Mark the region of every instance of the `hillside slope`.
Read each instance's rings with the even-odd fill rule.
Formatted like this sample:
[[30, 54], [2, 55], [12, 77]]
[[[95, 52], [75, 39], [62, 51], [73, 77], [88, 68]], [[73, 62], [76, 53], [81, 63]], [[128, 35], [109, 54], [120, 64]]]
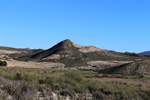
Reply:
[[102, 70], [99, 71], [99, 73], [108, 74], [116, 74], [131, 75], [145, 75], [150, 76], [150, 59], [144, 59], [146, 60], [136, 61], [131, 63], [125, 64], [118, 66]]
[[18, 48], [6, 47], [0, 46], [0, 53], [3, 54], [12, 54], [16, 53], [29, 52], [32, 50], [27, 48], [23, 49]]
[[63, 63], [68, 67], [72, 67], [77, 66], [75, 67], [82, 66], [86, 66], [88, 61], [105, 60], [120, 60], [126, 61], [135, 60], [135, 59], [143, 57], [144, 56], [137, 55], [127, 54], [115, 52], [108, 51], [97, 48], [93, 46], [82, 46], [78, 45], [67, 39], [57, 44], [51, 48], [47, 50], [45, 50], [35, 53], [26, 54], [19, 56], [18, 56], [14, 59], [21, 60], [26, 60], [26, 61], [30, 60], [39, 61], [43, 61], [58, 62]]

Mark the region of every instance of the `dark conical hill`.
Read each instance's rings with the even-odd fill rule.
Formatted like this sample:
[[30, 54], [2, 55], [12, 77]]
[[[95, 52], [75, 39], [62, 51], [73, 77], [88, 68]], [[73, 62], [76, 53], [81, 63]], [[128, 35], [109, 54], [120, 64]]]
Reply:
[[24, 60], [29, 61], [29, 60], [40, 61], [57, 62], [64, 63], [66, 66], [71, 67], [87, 66], [87, 62], [89, 61], [106, 60], [104, 61], [117, 60], [128, 61], [138, 59], [136, 58], [141, 58], [141, 56], [134, 55], [128, 54], [128, 55], [123, 53], [113, 52], [100, 49], [93, 46], [81, 46], [74, 43], [68, 39], [63, 41], [62, 41], [57, 44], [51, 48], [46, 50], [44, 50], [40, 52], [38, 52], [27, 54], [22, 55], [14, 59], [20, 60]]
[[57, 58], [56, 59], [65, 57], [65, 55], [71, 56], [72, 54], [73, 56], [73, 52], [77, 52], [78, 50], [78, 48], [74, 46], [73, 42], [72, 42], [68, 39], [66, 40], [65, 40], [57, 44], [51, 48], [47, 50], [41, 52], [31, 56], [30, 58], [33, 59], [41, 59], [41, 60], [45, 58], [46, 59], [54, 59], [56, 58], [54, 57], [50, 57], [54, 55], [56, 56], [60, 56]]

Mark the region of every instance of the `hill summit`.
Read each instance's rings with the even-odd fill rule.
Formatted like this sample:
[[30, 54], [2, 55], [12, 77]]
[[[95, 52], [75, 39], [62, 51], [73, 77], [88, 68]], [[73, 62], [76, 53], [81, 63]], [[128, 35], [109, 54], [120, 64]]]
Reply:
[[47, 50], [41, 52], [31, 56], [32, 59], [39, 59], [43, 60], [54, 59], [59, 59], [64, 58], [75, 59], [84, 55], [81, 53], [86, 53], [100, 51], [104, 51], [104, 50], [96, 48], [97, 47], [89, 46], [81, 46], [74, 43], [68, 39], [65, 40], [60, 42], [51, 48]]
[[67, 39], [63, 41], [62, 41], [55, 46], [63, 46], [61, 47], [65, 48], [78, 47], [83, 47], [81, 46], [80, 46], [72, 42], [71, 40]]
[[14, 54], [15, 59], [19, 60], [23, 60], [27, 61], [32, 60], [36, 61], [40, 61], [55, 62], [64, 63], [65, 65], [70, 67], [87, 66], [87, 62], [89, 61], [106, 60], [133, 60], [137, 58], [136, 56], [128, 55], [122, 53], [114, 52], [109, 51], [97, 48], [93, 46], [81, 46], [76, 44], [70, 40], [69, 39], [65, 39], [67, 40], [62, 41], [55, 45], [53, 47], [46, 50], [39, 51], [35, 52], [18, 55], [17, 58]]

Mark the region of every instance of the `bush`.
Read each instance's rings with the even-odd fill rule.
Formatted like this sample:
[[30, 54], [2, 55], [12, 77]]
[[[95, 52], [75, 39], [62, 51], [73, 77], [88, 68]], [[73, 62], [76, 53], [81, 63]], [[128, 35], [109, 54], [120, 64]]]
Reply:
[[17, 80], [22, 80], [23, 78], [22, 79], [22, 74], [20, 73], [16, 73], [15, 78]]
[[72, 72], [66, 72], [68, 73], [64, 73], [65, 77], [75, 81], [78, 82], [82, 81], [82, 79], [78, 73]]
[[138, 78], [144, 78], [144, 75], [140, 75], [142, 74], [138, 75]]
[[7, 66], [7, 62], [5, 61], [1, 61], [0, 59], [0, 66]]

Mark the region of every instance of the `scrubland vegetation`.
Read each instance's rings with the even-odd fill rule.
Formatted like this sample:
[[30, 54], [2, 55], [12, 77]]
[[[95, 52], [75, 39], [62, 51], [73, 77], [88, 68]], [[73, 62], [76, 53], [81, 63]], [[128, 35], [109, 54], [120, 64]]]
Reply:
[[[101, 82], [96, 80], [92, 80], [89, 78], [98, 77], [96, 78], [109, 77], [129, 78], [134, 79], [142, 79], [147, 78], [143, 76], [123, 76], [99, 74], [95, 72], [81, 71], [58, 70], [36, 69], [15, 68], [10, 68], [2, 67], [0, 69], [0, 75], [2, 80], [9, 80], [11, 84], [4, 84], [4, 87], [1, 89], [3, 90], [12, 96], [15, 97], [20, 98], [18, 99], [16, 100], [22, 100], [21, 98], [28, 98], [24, 100], [32, 100], [33, 95], [36, 95], [37, 91], [52, 91], [59, 94], [60, 95], [66, 96], [70, 96], [72, 99], [76, 97], [76, 94], [82, 94], [82, 95], [79, 96], [77, 100], [84, 100], [84, 96], [83, 94], [89, 92], [95, 100], [123, 100], [121, 99], [128, 100], [134, 99], [137, 100], [149, 100], [150, 98], [150, 87], [148, 87], [140, 85], [133, 85], [125, 83], [119, 82]], [[3, 98], [4, 94], [0, 94], [0, 97]]]
[[1, 61], [0, 59], [0, 66], [7, 66], [7, 62], [5, 61]]

